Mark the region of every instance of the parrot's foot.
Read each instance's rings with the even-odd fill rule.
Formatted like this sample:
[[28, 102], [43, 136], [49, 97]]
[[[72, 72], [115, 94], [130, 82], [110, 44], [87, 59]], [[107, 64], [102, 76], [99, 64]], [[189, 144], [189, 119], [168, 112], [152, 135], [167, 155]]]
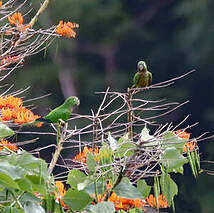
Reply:
[[64, 121], [65, 120], [59, 119], [59, 122], [63, 124], [67, 123]]
[[65, 120], [59, 119], [59, 124], [61, 128], [67, 128], [67, 122], [63, 121]]

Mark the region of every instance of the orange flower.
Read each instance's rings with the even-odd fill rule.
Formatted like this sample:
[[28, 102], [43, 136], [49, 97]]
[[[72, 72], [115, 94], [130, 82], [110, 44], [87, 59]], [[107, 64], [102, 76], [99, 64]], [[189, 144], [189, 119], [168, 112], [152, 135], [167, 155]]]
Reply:
[[1, 0], [0, 3], [0, 8], [1, 8], [3, 4]]
[[16, 109], [20, 109], [18, 108], [22, 107], [23, 101], [22, 103], [22, 99], [17, 97], [11, 96], [7, 96], [3, 97], [0, 97], [0, 108], [4, 108], [7, 107], [11, 109], [15, 108]]
[[79, 28], [79, 25], [75, 23], [69, 22], [64, 22], [64, 24], [62, 20], [61, 20], [56, 28], [56, 33], [62, 36], [67, 36], [69, 38], [73, 38], [71, 37], [75, 38], [76, 36], [76, 32], [72, 29], [76, 28]]
[[81, 152], [75, 156], [73, 160], [79, 162], [86, 163], [87, 157], [89, 153], [91, 153], [95, 154], [95, 155], [99, 153], [99, 149], [97, 148], [96, 148], [93, 150], [92, 148], [88, 148], [86, 145], [83, 150], [83, 152]]
[[14, 13], [12, 16], [8, 16], [8, 20], [11, 25], [13, 25], [17, 26], [17, 30], [21, 32], [25, 31], [26, 29], [31, 27], [31, 25], [27, 24], [29, 25], [23, 25], [23, 20], [24, 22], [22, 14], [18, 12]]
[[11, 16], [8, 16], [8, 20], [11, 25], [13, 25], [17, 26], [18, 25], [22, 25], [23, 23], [23, 17], [21, 13], [17, 12], [15, 13]]
[[4, 146], [8, 148], [9, 149], [13, 151], [17, 151], [18, 149], [19, 148], [15, 145], [11, 143], [6, 140], [1, 139], [3, 140], [0, 141], [0, 145], [5, 145], [3, 146], [0, 146], [0, 151], [3, 150], [3, 149]]
[[[98, 197], [98, 201], [97, 202], [99, 203], [103, 201], [104, 201], [105, 197], [106, 197], [105, 192], [103, 195], [99, 194], [98, 193], [97, 199]], [[94, 194], [90, 194], [90, 197], [95, 198], [96, 198], [96, 195]], [[95, 205], [95, 202], [92, 202], [92, 205]]]
[[12, 56], [8, 56], [4, 58], [0, 61], [0, 65], [2, 66], [6, 66], [5, 67], [10, 65], [11, 64], [17, 63], [22, 64], [24, 63], [24, 59], [22, 59], [18, 56], [14, 56], [10, 57]]
[[8, 121], [12, 120], [13, 116], [13, 111], [8, 108], [3, 108], [1, 111], [2, 117], [2, 121]]
[[[162, 195], [159, 195], [158, 200], [158, 204], [159, 208], [167, 208], [168, 204], [167, 205], [166, 197]], [[146, 200], [149, 206], [153, 208], [157, 207], [156, 200], [155, 198], [151, 193], [147, 199], [146, 197]]]
[[187, 147], [189, 150], [190, 151], [191, 151], [195, 149], [196, 147], [196, 142], [195, 141], [192, 141], [185, 143], [183, 147], [183, 151], [186, 152], [187, 152]]
[[[189, 152], [190, 151], [194, 150], [196, 146], [196, 142], [194, 141], [190, 141], [186, 143], [185, 143], [183, 147], [183, 151], [186, 152], [187, 152], [187, 147], [189, 148]], [[183, 138], [189, 140], [190, 138], [190, 133], [185, 132], [185, 131], [178, 130], [174, 132], [178, 137]]]
[[115, 192], [113, 192], [108, 200], [109, 201], [114, 203], [116, 210], [121, 209], [125, 210], [129, 210], [131, 208], [143, 208], [145, 206], [145, 202], [138, 198], [134, 199], [129, 199], [117, 196]]
[[67, 207], [66, 206], [63, 201], [62, 199], [66, 192], [65, 188], [64, 190], [64, 185], [61, 181], [57, 181], [55, 182], [58, 192], [59, 193], [55, 193], [56, 201], [59, 202], [59, 200], [61, 204], [63, 207]]
[[178, 130], [174, 132], [178, 137], [183, 138], [189, 140], [190, 136], [190, 135], [191, 134], [184, 131]]
[[34, 121], [42, 116], [34, 115], [34, 113], [33, 112], [29, 110], [24, 107], [21, 107], [17, 113], [16, 114], [16, 119], [15, 117], [14, 122], [15, 124], [19, 124], [28, 123]]
[[113, 202], [115, 206], [115, 207], [118, 211], [118, 209], [123, 209], [123, 207], [124, 207], [122, 202], [121, 201], [119, 195], [118, 197], [114, 191], [109, 198], [108, 201]]
[[[11, 120], [16, 124], [20, 125], [20, 124], [32, 122], [41, 117], [41, 116], [36, 115], [30, 110], [24, 107], [23, 108], [23, 103], [21, 98], [19, 98], [11, 96], [7, 96], [5, 97], [0, 97], [0, 104], [1, 114], [0, 121], [11, 121]], [[41, 122], [36, 126], [39, 127], [42, 125], [42, 122]]]

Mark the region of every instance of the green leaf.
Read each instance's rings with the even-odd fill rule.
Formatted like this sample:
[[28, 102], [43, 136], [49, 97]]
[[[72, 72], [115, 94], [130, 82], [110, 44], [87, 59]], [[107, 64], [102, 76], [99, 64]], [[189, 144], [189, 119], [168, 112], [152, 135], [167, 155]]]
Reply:
[[[142, 130], [140, 134], [140, 138], [142, 142], [148, 142], [148, 141], [153, 139], [154, 137], [153, 136], [149, 134], [149, 129], [146, 128], [146, 125]], [[152, 142], [147, 144], [150, 146], [156, 145], [159, 143], [155, 142]]]
[[162, 147], [164, 148], [173, 147], [177, 149], [181, 152], [183, 151], [183, 147], [184, 145], [188, 140], [184, 138], [182, 138], [178, 136], [174, 133], [172, 131], [168, 131], [166, 132], [165, 132], [162, 138]]
[[184, 170], [183, 166], [179, 167], [178, 167], [173, 170], [176, 174], [177, 173], [183, 174]]
[[102, 146], [99, 151], [98, 157], [101, 161], [100, 160], [101, 165], [103, 165], [108, 164], [112, 162], [113, 151], [111, 149], [108, 144], [104, 143], [102, 143]]
[[193, 155], [191, 151], [190, 153], [188, 146], [187, 149], [187, 157], [189, 161], [192, 171], [193, 174], [195, 178], [199, 175], [198, 174], [195, 161], [197, 159], [193, 158], [195, 157], [194, 152]]
[[78, 184], [79, 184], [83, 183], [86, 179], [87, 177], [84, 173], [77, 169], [74, 169], [70, 171], [68, 175], [67, 184], [69, 184], [72, 188], [76, 189], [78, 188]]
[[[97, 193], [95, 191], [95, 185], [93, 180], [93, 183], [88, 184], [85, 188], [84, 190], [89, 194], [93, 194]], [[105, 192], [106, 188], [105, 183], [103, 188], [103, 182], [99, 181], [97, 182], [96, 183], [96, 189], [98, 194], [99, 194], [103, 193], [103, 189]]]
[[22, 153], [22, 154], [17, 156], [16, 161], [17, 165], [18, 165], [26, 169], [28, 168], [32, 169], [33, 168], [40, 168], [42, 163], [43, 165], [45, 162], [44, 160], [37, 158], [30, 154], [26, 152]]
[[158, 198], [160, 194], [160, 189], [159, 178], [156, 174], [154, 177], [154, 193], [157, 206], [157, 209], [159, 209], [159, 207]]
[[43, 206], [41, 206], [37, 203], [29, 201], [27, 201], [24, 206], [24, 212], [27, 213], [45, 213], [45, 210], [41, 207]]
[[15, 132], [6, 125], [4, 124], [0, 124], [0, 139], [4, 139], [3, 138], [11, 136], [15, 134]]
[[145, 126], [142, 130], [140, 135], [141, 139], [141, 141], [145, 141], [145, 142], [150, 140], [154, 138], [154, 137], [149, 134], [150, 130]]
[[90, 197], [88, 193], [83, 190], [77, 191], [79, 190], [74, 190], [68, 189], [68, 190], [64, 196], [63, 197], [63, 202], [67, 205], [73, 210], [76, 211], [80, 211], [84, 209], [87, 205], [93, 201], [93, 198]]
[[120, 213], [127, 213], [123, 210], [121, 209], [117, 212]]
[[96, 169], [97, 164], [95, 160], [94, 161], [94, 156], [91, 152], [90, 154], [89, 152], [86, 163], [88, 168], [91, 173], [94, 173]]
[[174, 147], [170, 147], [166, 149], [163, 154], [160, 161], [165, 167], [167, 170], [167, 172], [177, 172], [177, 169], [180, 169], [184, 164], [188, 162], [188, 160]]
[[27, 175], [26, 177], [31, 183], [33, 192], [38, 192], [42, 194], [46, 192], [46, 184], [44, 180], [44, 179], [39, 176], [33, 175]]
[[31, 193], [27, 193], [29, 192], [25, 193], [24, 192], [24, 196], [23, 194], [22, 197], [20, 199], [21, 202], [25, 202], [29, 201], [37, 203], [41, 202], [41, 199]]
[[24, 213], [24, 210], [15, 208], [16, 207], [5, 207], [3, 212], [1, 213]]
[[199, 172], [201, 170], [200, 161], [200, 156], [197, 149], [196, 149], [192, 152], [194, 152], [196, 163], [196, 164]]
[[32, 192], [32, 185], [30, 181], [26, 178], [24, 178], [16, 180], [16, 182], [19, 186], [20, 189], [24, 191], [31, 192]]
[[0, 161], [0, 172], [4, 173], [11, 177], [14, 180], [22, 178], [24, 175], [24, 170], [23, 168], [19, 166], [15, 166], [11, 164], [6, 160], [2, 160], [4, 161]]
[[[131, 208], [133, 209], [129, 209], [129, 213], [141, 213], [144, 212], [140, 209], [136, 208]], [[147, 210], [146, 212], [148, 212]]]
[[137, 183], [137, 187], [138, 191], [142, 193], [143, 200], [144, 199], [146, 199], [149, 195], [151, 190], [151, 186], [147, 185], [146, 181], [144, 180], [139, 180]]
[[128, 157], [134, 154], [132, 153], [135, 151], [133, 151], [136, 147], [137, 146], [129, 141], [131, 140], [127, 140], [119, 139], [118, 143], [118, 147], [114, 154], [116, 158], [119, 158]]
[[102, 202], [100, 203], [99, 203], [90, 207], [90, 211], [93, 213], [102, 213], [100, 212], [105, 213], [113, 213], [115, 212], [115, 208], [113, 203], [111, 202]]
[[133, 199], [138, 198], [142, 199], [142, 194], [138, 191], [136, 187], [135, 187], [129, 182], [123, 180], [115, 187], [114, 191], [117, 195], [118, 196], [123, 197], [129, 199]]
[[11, 177], [4, 173], [0, 172], [0, 185], [1, 185], [7, 188], [12, 188], [19, 189], [19, 186], [18, 185]]
[[168, 205], [170, 206], [172, 204], [174, 197], [174, 196], [178, 194], [178, 188], [176, 183], [171, 179], [170, 175], [166, 173], [162, 173], [160, 180], [161, 190], [163, 195], [166, 197]]
[[111, 151], [115, 151], [117, 149], [118, 145], [117, 146], [117, 141], [112, 137], [110, 132], [108, 132], [108, 138], [107, 138], [109, 142], [110, 146], [110, 148], [113, 150]]

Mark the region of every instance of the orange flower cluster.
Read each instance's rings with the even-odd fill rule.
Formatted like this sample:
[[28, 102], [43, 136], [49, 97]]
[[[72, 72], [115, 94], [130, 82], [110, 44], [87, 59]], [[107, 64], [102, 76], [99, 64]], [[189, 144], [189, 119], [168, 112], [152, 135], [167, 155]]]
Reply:
[[1, 0], [0, 3], [0, 8], [1, 8], [3, 4]]
[[[28, 123], [34, 121], [42, 116], [34, 115], [34, 113], [32, 111], [24, 107], [23, 108], [23, 103], [21, 98], [19, 98], [11, 96], [7, 96], [5, 97], [0, 97], [0, 106], [1, 112], [0, 121], [11, 121], [11, 120], [16, 124], [20, 125], [24, 123]], [[40, 127], [42, 124], [43, 123], [39, 123], [36, 127]]]
[[145, 206], [145, 202], [138, 198], [133, 199], [129, 199], [117, 196], [115, 192], [114, 191], [108, 200], [109, 201], [114, 203], [116, 211], [117, 210], [122, 209], [126, 211], [130, 209], [131, 208], [143, 208]]
[[76, 32], [72, 29], [76, 28], [79, 28], [79, 25], [75, 23], [69, 22], [64, 22], [64, 24], [62, 20], [61, 20], [56, 28], [55, 32], [58, 34], [62, 36], [67, 36], [69, 38], [73, 38], [71, 37], [75, 38], [76, 36]]
[[8, 20], [10, 24], [16, 26], [18, 31], [22, 32], [26, 30], [26, 29], [32, 27], [29, 25], [23, 25], [23, 21], [24, 21], [22, 14], [18, 12], [14, 13], [12, 16], [8, 16]]
[[[3, 151], [4, 146], [8, 148], [9, 149], [13, 151], [17, 151], [18, 149], [19, 148], [15, 145], [14, 145], [6, 140], [3, 140], [3, 138], [0, 142], [1, 147], [0, 145], [0, 152], [2, 149]], [[3, 146], [1, 145], [5, 145]]]
[[[167, 208], [168, 206], [166, 199], [166, 197], [162, 195], [159, 195], [158, 200], [158, 204], [159, 208]], [[146, 200], [149, 206], [155, 208], [157, 207], [156, 200], [155, 198], [151, 193], [147, 199], [146, 197]]]
[[[183, 151], [186, 152], [187, 152], [187, 147], [189, 150], [190, 151], [191, 151], [195, 149], [196, 147], [196, 142], [194, 141], [190, 141], [186, 143], [185, 143], [183, 147]], [[190, 138], [190, 133], [185, 132], [185, 131], [178, 130], [174, 132], [178, 137], [183, 138], [189, 140]]]
[[[115, 192], [113, 192], [109, 198], [108, 200], [109, 202], [113, 202], [116, 210], [118, 211], [120, 209], [126, 210], [126, 211], [132, 208], [143, 208], [145, 206], [145, 202], [138, 198], [134, 199], [128, 199], [121, 197], [117, 196]], [[98, 200], [97, 202], [99, 203], [105, 200], [106, 195], [104, 193], [103, 195], [99, 194], [98, 195]], [[96, 198], [96, 195], [94, 194], [89, 195], [94, 198]], [[95, 204], [93, 201], [92, 204]]]
[[[109, 202], [113, 202], [116, 210], [122, 209], [127, 211], [132, 208], [143, 208], [145, 206], [145, 202], [138, 198], [134, 199], [129, 199], [118, 196], [117, 196], [115, 192], [114, 191], [108, 199]], [[99, 193], [97, 198], [98, 200], [97, 202], [99, 203], [105, 200], [106, 196], [105, 192], [103, 195], [100, 194]], [[110, 182], [106, 184], [107, 192], [108, 194], [111, 188], [112, 188], [112, 184]], [[89, 195], [94, 198], [96, 198], [96, 195], [94, 194]], [[95, 204], [93, 201], [92, 204]]]
[[4, 58], [0, 61], [0, 66], [10, 66], [8, 65], [16, 63], [23, 64], [24, 63], [24, 59], [22, 59], [18, 56], [8, 56]]
[[81, 152], [74, 157], [73, 160], [74, 161], [85, 163], [86, 163], [87, 157], [89, 153], [96, 154], [94, 155], [99, 154], [99, 150], [98, 148], [92, 149], [94, 148], [88, 148], [86, 145], [83, 150], [83, 152]]
[[56, 201], [59, 202], [59, 200], [61, 204], [63, 207], [67, 207], [66, 206], [63, 201], [62, 199], [66, 192], [65, 187], [64, 189], [64, 185], [61, 181], [57, 181], [55, 182], [58, 192], [59, 193], [55, 193]]

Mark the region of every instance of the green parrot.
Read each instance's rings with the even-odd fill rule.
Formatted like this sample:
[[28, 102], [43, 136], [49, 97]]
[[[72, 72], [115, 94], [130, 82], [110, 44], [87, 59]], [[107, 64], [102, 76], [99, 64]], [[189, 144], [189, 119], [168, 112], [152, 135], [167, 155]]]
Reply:
[[71, 114], [73, 107], [80, 104], [80, 102], [78, 98], [74, 96], [69, 96], [71, 97], [67, 98], [63, 104], [57, 107], [47, 114], [47, 115], [32, 122], [21, 125], [19, 126], [35, 125], [41, 122], [55, 123], [66, 122], [69, 118]]
[[152, 73], [147, 70], [147, 66], [145, 62], [143, 61], [139, 61], [137, 65], [138, 72], [135, 75], [133, 79], [133, 84], [131, 88], [140, 88], [145, 87], [150, 85], [152, 81]]

